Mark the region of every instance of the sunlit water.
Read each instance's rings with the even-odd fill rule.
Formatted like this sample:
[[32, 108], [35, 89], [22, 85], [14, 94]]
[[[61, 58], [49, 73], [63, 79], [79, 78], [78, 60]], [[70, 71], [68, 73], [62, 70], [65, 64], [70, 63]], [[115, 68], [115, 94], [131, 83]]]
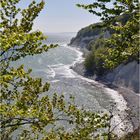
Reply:
[[[51, 85], [51, 89], [50, 87], [49, 93], [53, 93], [56, 92], [59, 94], [64, 94], [67, 100], [68, 100], [69, 96], [71, 95], [75, 97], [75, 101], [77, 105], [82, 106], [83, 106], [87, 109], [90, 109], [94, 111], [99, 111], [108, 112], [109, 109], [112, 104], [116, 103], [116, 104], [113, 109], [113, 112], [115, 116], [112, 124], [116, 124], [123, 119], [123, 117], [126, 113], [124, 112], [127, 107], [126, 108], [126, 103], [123, 99], [116, 91], [109, 89], [105, 88], [100, 84], [92, 80], [89, 80], [79, 75], [69, 68], [75, 63], [79, 61], [82, 61], [82, 53], [78, 50], [75, 48], [69, 47], [71, 46], [63, 45], [69, 43], [70, 39], [73, 35], [74, 34], [54, 34], [56, 35], [51, 34], [47, 41], [43, 43], [58, 43], [59, 47], [51, 49], [49, 51], [42, 54], [37, 55], [33, 56], [29, 56], [14, 63], [17, 66], [21, 64], [24, 64], [25, 68], [32, 68], [33, 71], [32, 74], [35, 77], [40, 77], [45, 81], [49, 82]], [[123, 123], [116, 129], [116, 133], [123, 134], [123, 131], [119, 128], [128, 129], [123, 125], [125, 124]], [[125, 123], [127, 123], [128, 127], [132, 129], [132, 127], [130, 123], [126, 122]]]

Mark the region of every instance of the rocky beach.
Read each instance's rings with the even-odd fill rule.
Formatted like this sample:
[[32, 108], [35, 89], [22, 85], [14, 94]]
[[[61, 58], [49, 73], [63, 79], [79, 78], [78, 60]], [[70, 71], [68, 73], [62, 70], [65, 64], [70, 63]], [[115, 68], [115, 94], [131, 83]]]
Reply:
[[[140, 110], [140, 94], [133, 91], [124, 87], [119, 87], [115, 85], [114, 85], [106, 80], [107, 79], [101, 78], [100, 78], [87, 72], [86, 71], [84, 65], [84, 63], [82, 62], [78, 62], [80, 63], [77, 63], [70, 68], [80, 75], [86, 78], [97, 81], [99, 83], [102, 84], [102, 87], [107, 88], [113, 89], [114, 90], [118, 92], [118, 94], [122, 95], [127, 104], [128, 109], [127, 112], [130, 116], [128, 117], [132, 123], [133, 124], [133, 128], [134, 130], [138, 128], [140, 124], [139, 121], [140, 123], [140, 114], [139, 116]], [[98, 83], [96, 86], [96, 84], [93, 85], [98, 87], [99, 85]], [[92, 83], [91, 84], [92, 86]]]

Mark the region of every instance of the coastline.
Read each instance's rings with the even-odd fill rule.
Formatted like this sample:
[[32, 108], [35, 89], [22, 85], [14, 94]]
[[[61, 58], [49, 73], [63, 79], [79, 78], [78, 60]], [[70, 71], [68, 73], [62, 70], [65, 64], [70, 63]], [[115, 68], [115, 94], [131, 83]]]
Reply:
[[[133, 126], [133, 131], [135, 131], [140, 125], [139, 121], [140, 115], [139, 117], [140, 110], [140, 106], [139, 102], [140, 100], [140, 96], [133, 91], [125, 88], [123, 87], [118, 87], [109, 83], [103, 79], [100, 79], [95, 76], [88, 74], [86, 74], [85, 69], [83, 63], [83, 58], [82, 61], [76, 62], [75, 63], [72, 67], [71, 65], [71, 69], [79, 75], [90, 80], [93, 80], [96, 82], [94, 83], [93, 84], [95, 87], [96, 83], [97, 82], [103, 86], [101, 87], [105, 89], [106, 90], [110, 89], [108, 90], [116, 91], [117, 96], [115, 97], [122, 96], [123, 100], [125, 100], [126, 104], [126, 105], [128, 109], [124, 111], [126, 112], [128, 116], [128, 120]], [[114, 95], [111, 92], [110, 95], [111, 96], [116, 100]], [[121, 99], [119, 104], [121, 104], [122, 99]], [[126, 124], [124, 125], [127, 125], [127, 123], [125, 122]], [[98, 83], [97, 86], [99, 86]], [[92, 81], [91, 84], [92, 85]]]

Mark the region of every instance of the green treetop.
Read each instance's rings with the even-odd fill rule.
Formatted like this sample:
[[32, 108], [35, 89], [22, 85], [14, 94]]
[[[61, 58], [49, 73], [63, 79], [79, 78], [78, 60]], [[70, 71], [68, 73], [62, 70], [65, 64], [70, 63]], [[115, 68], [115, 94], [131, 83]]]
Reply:
[[[106, 138], [108, 133], [97, 133], [99, 129], [107, 127], [108, 123], [108, 115], [101, 115], [97, 113], [94, 113], [80, 109], [73, 103], [73, 98], [70, 98], [70, 100], [67, 104], [63, 95], [59, 96], [55, 93], [48, 97], [47, 91], [49, 90], [50, 84], [47, 82], [43, 82], [41, 78], [35, 78], [31, 76], [30, 77], [31, 69], [25, 72], [23, 64], [17, 68], [10, 65], [12, 61], [15, 61], [26, 56], [31, 55], [39, 54], [51, 48], [56, 47], [56, 45], [52, 45], [48, 46], [41, 43], [47, 38], [39, 31], [32, 32], [33, 23], [35, 19], [43, 8], [45, 3], [44, 1], [38, 2], [32, 1], [30, 5], [26, 9], [16, 8], [20, 0], [0, 0], [0, 13], [1, 17], [0, 22], [0, 83], [1, 92], [0, 95], [1, 99], [0, 108], [1, 138], [4, 140], [7, 140], [11, 138], [21, 140], [36, 140], [40, 139], [45, 140], [78, 140], [80, 139], [85, 140], [98, 139], [102, 135]], [[70, 132], [66, 130], [62, 122], [66, 122], [71, 128]], [[44, 94], [42, 93], [47, 92]]]

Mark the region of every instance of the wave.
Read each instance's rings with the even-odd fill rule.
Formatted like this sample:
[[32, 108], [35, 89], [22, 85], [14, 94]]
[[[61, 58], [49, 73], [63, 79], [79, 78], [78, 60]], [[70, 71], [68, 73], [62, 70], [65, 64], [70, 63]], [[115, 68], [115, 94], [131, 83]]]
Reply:
[[48, 66], [47, 68], [39, 69], [34, 70], [34, 73], [39, 73], [37, 74], [41, 73], [42, 76], [44, 72], [45, 76], [49, 78], [50, 76], [50, 78], [54, 78], [56, 74], [55, 73], [55, 72], [52, 68]]
[[71, 69], [71, 66], [75, 65], [75, 63], [83, 61], [83, 56], [82, 58], [83, 53], [79, 50], [75, 48], [70, 47], [66, 44], [63, 44], [62, 47], [64, 47], [70, 50], [72, 50], [76, 52], [77, 54], [77, 56], [75, 60], [70, 64], [65, 64], [59, 63], [54, 65], [50, 65], [48, 66], [50, 70], [51, 69], [53, 72], [54, 73], [56, 74], [54, 75], [53, 78], [57, 75], [62, 76], [60, 77], [71, 78], [75, 78], [75, 75]]
[[75, 61], [71, 64], [71, 66], [76, 65], [74, 64], [82, 62], [86, 59], [83, 58], [83, 52], [81, 52], [79, 48], [71, 47], [67, 45], [64, 46], [68, 48], [71, 50], [75, 51], [77, 53], [77, 57]]
[[60, 80], [55, 79], [57, 80], [52, 80], [51, 83], [56, 83], [60, 81]]
[[53, 68], [57, 68], [65, 65], [61, 63], [53, 65], [49, 65], [49, 67]]
[[[128, 115], [126, 111], [130, 109], [127, 107], [127, 103], [122, 95], [120, 94], [116, 91], [112, 89], [108, 88], [104, 88], [105, 92], [109, 94], [115, 102], [116, 104], [116, 108], [115, 108], [116, 110], [116, 114], [114, 114], [113, 118], [112, 119], [112, 126], [114, 126], [118, 124], [123, 120], [124, 120], [121, 124], [117, 126], [114, 132], [117, 134], [121, 135], [120, 136], [124, 135], [126, 130], [129, 132], [133, 132], [133, 126], [131, 122], [129, 121], [131, 120], [125, 119], [129, 114]], [[111, 111], [113, 112], [115, 113], [115, 112], [115, 111]], [[130, 130], [127, 130], [128, 129]]]
[[[48, 67], [50, 71], [50, 77], [54, 78], [56, 74], [54, 70], [53, 71], [53, 67], [52, 69], [49, 65]], [[46, 68], [46, 72], [47, 74], [47, 70]]]
[[56, 73], [60, 76], [62, 77], [69, 78], [75, 78], [75, 76], [72, 72], [69, 66], [70, 65], [56, 65], [59, 67], [54, 66], [56, 67], [53, 67], [53, 69], [55, 72]]

